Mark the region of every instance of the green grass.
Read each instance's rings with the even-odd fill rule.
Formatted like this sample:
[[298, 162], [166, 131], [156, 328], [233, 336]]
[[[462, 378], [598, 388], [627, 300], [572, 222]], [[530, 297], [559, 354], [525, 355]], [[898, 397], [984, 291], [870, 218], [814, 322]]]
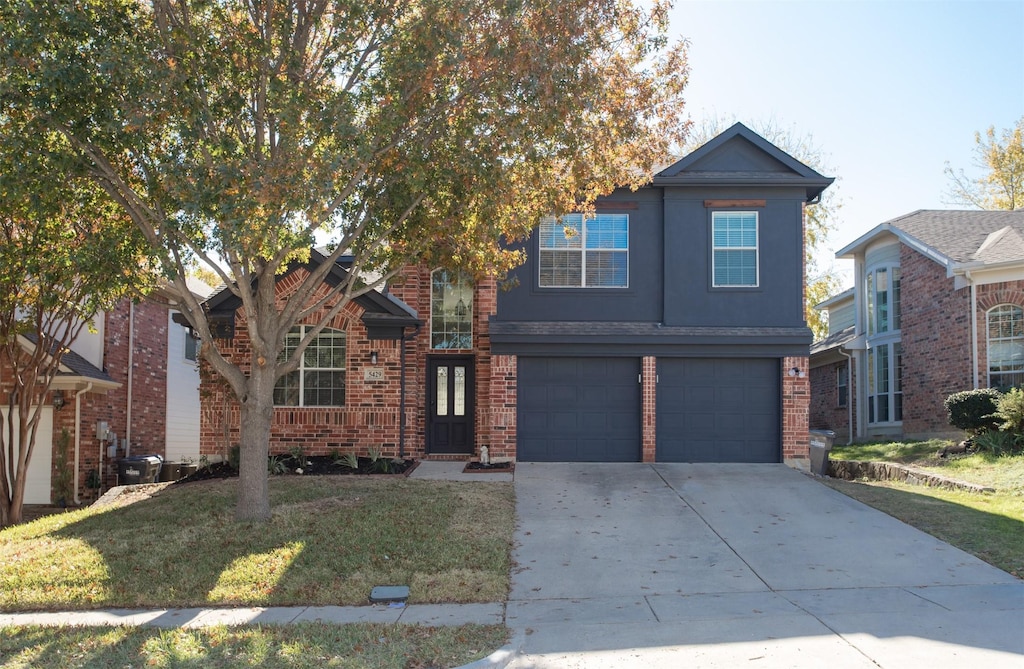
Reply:
[[261, 525], [233, 521], [237, 479], [170, 486], [154, 497], [121, 508], [91, 507], [0, 531], [0, 610], [64, 610], [109, 607], [168, 607], [238, 605], [365, 605], [373, 585], [410, 585], [410, 603], [503, 601], [507, 596], [514, 514], [513, 490], [509, 483], [462, 483], [333, 476], [329, 477], [276, 477], [271, 479], [272, 520]]
[[419, 626], [359, 624], [339, 626], [311, 623], [279, 627], [275, 626], [214, 627], [192, 630], [115, 627], [109, 628], [48, 628], [40, 627], [0, 628], [0, 669], [47, 667], [51, 669], [120, 669], [135, 667], [217, 669], [233, 667], [293, 668], [400, 669], [420, 669], [457, 666], [482, 658], [507, 641], [505, 627], [470, 625], [459, 627], [428, 628]]
[[1024, 577], [1024, 455], [996, 456], [985, 453], [939, 458], [937, 453], [951, 442], [934, 440], [924, 442], [861, 444], [833, 447], [830, 459], [865, 460], [900, 463], [928, 470], [953, 479], [980, 484], [995, 489], [995, 493], [979, 493], [911, 485], [896, 482], [824, 480], [827, 485], [958, 547], [1018, 577]]

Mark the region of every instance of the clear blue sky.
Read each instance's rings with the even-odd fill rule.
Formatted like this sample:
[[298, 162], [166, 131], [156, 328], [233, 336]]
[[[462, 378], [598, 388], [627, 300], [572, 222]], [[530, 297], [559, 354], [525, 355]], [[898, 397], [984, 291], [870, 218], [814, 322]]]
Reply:
[[[771, 119], [800, 136], [811, 135], [831, 164], [844, 205], [840, 212], [839, 229], [829, 237], [830, 255], [880, 223], [916, 209], [958, 208], [948, 203], [945, 161], [973, 173], [974, 133], [993, 125], [998, 129], [1012, 127], [1024, 113], [1024, 0], [877, 1], [678, 0], [671, 16], [671, 31], [690, 40], [691, 77], [685, 95], [689, 117], [698, 122], [705, 117], [734, 117], [750, 126]], [[846, 274], [853, 268], [844, 260], [835, 266]]]

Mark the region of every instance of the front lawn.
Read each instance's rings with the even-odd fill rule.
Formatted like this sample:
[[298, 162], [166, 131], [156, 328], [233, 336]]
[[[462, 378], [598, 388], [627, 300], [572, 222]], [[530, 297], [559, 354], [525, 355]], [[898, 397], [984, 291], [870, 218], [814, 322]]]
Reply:
[[208, 669], [235, 667], [287, 668], [406, 669], [459, 666], [481, 658], [505, 643], [508, 634], [503, 626], [468, 625], [459, 627], [427, 628], [418, 626], [358, 624], [340, 626], [310, 623], [287, 626], [215, 627], [191, 630], [116, 627], [100, 628], [0, 628], [0, 669], [39, 667], [54, 669], [122, 669], [126, 667], [201, 667]]
[[835, 479], [823, 479], [827, 485], [958, 547], [1018, 577], [1024, 577], [1024, 456], [996, 456], [985, 453], [939, 458], [937, 453], [950, 442], [934, 440], [924, 442], [861, 444], [834, 447], [829, 455], [832, 460], [868, 460], [906, 464], [951, 478], [995, 488], [995, 493], [975, 493], [885, 481], [846, 481]]
[[273, 519], [266, 524], [240, 524], [233, 520], [237, 478], [169, 486], [154, 497], [120, 508], [94, 506], [0, 531], [0, 610], [64, 610], [109, 607], [146, 607], [314, 605], [365, 605], [374, 585], [410, 585], [410, 602], [502, 602], [507, 596], [514, 514], [513, 490], [510, 483], [464, 483], [338, 476], [324, 477], [287, 476], [270, 479]]

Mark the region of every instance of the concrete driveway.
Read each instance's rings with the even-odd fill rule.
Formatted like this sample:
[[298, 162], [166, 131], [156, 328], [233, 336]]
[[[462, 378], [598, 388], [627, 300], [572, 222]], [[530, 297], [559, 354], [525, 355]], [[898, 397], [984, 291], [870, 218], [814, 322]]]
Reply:
[[930, 536], [829, 489], [785, 465], [593, 464], [519, 464], [515, 473], [518, 518], [512, 588], [505, 619], [523, 646], [512, 667], [802, 667], [859, 668], [1024, 667], [1024, 582]]

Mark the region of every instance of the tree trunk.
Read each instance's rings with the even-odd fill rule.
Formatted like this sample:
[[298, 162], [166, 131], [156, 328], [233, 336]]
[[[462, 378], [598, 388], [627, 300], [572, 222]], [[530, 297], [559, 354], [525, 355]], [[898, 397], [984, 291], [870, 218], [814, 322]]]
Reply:
[[240, 454], [238, 496], [235, 517], [237, 521], [268, 521], [271, 516], [269, 500], [268, 467], [270, 432], [274, 412], [273, 401], [274, 376], [272, 371], [255, 366], [248, 383], [249, 394], [241, 403], [240, 424]]

